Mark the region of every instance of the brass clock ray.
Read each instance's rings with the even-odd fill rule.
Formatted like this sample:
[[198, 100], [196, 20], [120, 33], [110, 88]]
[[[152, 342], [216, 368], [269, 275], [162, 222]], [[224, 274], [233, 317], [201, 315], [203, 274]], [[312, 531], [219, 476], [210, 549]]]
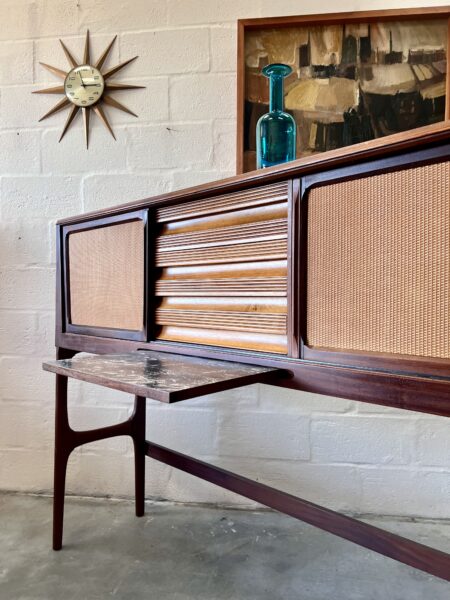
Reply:
[[[111, 96], [108, 93], [122, 90], [143, 89], [145, 86], [127, 84], [109, 81], [110, 77], [139, 57], [135, 56], [103, 72], [101, 70], [118, 36], [115, 36], [95, 63], [91, 67], [91, 59], [89, 30], [87, 30], [83, 54], [83, 62], [79, 63], [63, 42], [59, 40], [70, 67], [69, 72], [41, 62], [40, 64], [57, 77], [64, 80], [64, 84], [31, 92], [37, 94], [62, 94], [66, 96], [61, 100], [38, 120], [41, 121], [70, 106], [68, 115], [59, 140], [61, 141], [77, 115], [81, 109], [83, 117], [84, 134], [87, 149], [89, 146], [89, 133], [91, 108], [93, 110], [114, 139], [116, 139], [112, 128], [103, 109], [102, 104], [110, 106], [128, 114], [138, 117], [135, 113]], [[93, 102], [86, 106], [79, 105], [71, 98], [72, 92], [67, 92], [66, 83], [69, 75], [76, 71], [74, 70], [88, 66], [93, 73], [98, 73], [97, 79], [103, 80], [103, 87], [98, 100]], [[80, 76], [81, 84], [84, 90], [88, 87], [94, 87], [98, 84], [85, 84], [81, 74]], [[95, 96], [89, 96], [91, 102]], [[89, 92], [93, 94], [100, 92]], [[86, 100], [81, 102], [85, 104]]]

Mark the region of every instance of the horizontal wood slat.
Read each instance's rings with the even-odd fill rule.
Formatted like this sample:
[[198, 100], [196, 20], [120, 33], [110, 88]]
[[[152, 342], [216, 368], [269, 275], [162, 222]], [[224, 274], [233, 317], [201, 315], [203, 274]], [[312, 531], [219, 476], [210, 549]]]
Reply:
[[264, 221], [287, 218], [287, 202], [283, 201], [268, 205], [216, 214], [190, 219], [186, 219], [164, 224], [161, 234], [170, 235], [192, 232], [207, 231], [211, 231], [217, 228], [228, 227], [234, 227], [245, 224], [251, 224], [260, 221]]
[[287, 222], [285, 218], [266, 221], [256, 222], [248, 224], [236, 225], [231, 227], [217, 228], [211, 230], [191, 232], [174, 235], [159, 236], [156, 242], [157, 251], [161, 252], [171, 250], [175, 247], [179, 249], [190, 248], [196, 248], [221, 245], [231, 244], [235, 243], [237, 238], [242, 243], [248, 243], [265, 239], [278, 239], [283, 237], [287, 237]]
[[264, 333], [225, 331], [218, 332], [214, 329], [208, 329], [168, 326], [163, 326], [158, 336], [158, 339], [168, 341], [185, 342], [206, 345], [211, 345], [232, 348], [237, 348], [283, 354], [287, 354], [287, 344], [286, 335], [280, 335]]
[[286, 256], [286, 239], [272, 240], [224, 246], [218, 253], [217, 247], [211, 248], [201, 248], [177, 250], [156, 253], [156, 265], [160, 267], [171, 265], [207, 264], [234, 263], [240, 263], [244, 260], [259, 260], [280, 259]]
[[220, 197], [199, 200], [159, 209], [156, 218], [162, 227], [155, 241], [155, 262], [158, 269], [155, 284], [155, 295], [161, 300], [155, 312], [157, 339], [281, 353], [287, 353], [287, 237], [288, 183], [283, 183]]
[[171, 222], [188, 217], [206, 215], [255, 206], [288, 199], [288, 182], [280, 183], [254, 189], [216, 197], [199, 200], [190, 203], [186, 202], [158, 209], [156, 212], [157, 221], [161, 223], [167, 222]]
[[204, 327], [237, 331], [245, 330], [258, 331], [267, 331], [273, 333], [284, 333], [286, 329], [286, 315], [278, 314], [259, 314], [219, 311], [190, 311], [170, 310], [156, 309], [156, 315], [157, 323], [163, 325], [189, 325], [195, 327]]
[[176, 266], [163, 268], [160, 278], [162, 280], [198, 279], [203, 281], [207, 280], [224, 279], [231, 282], [244, 278], [252, 278], [259, 279], [261, 284], [266, 280], [269, 284], [271, 279], [281, 277], [285, 278], [287, 274], [287, 260], [280, 260], [276, 261], [265, 261], [243, 262], [238, 265], [231, 264], [183, 266]]
[[242, 296], [244, 297], [257, 295], [262, 296], [279, 296], [286, 297], [287, 289], [286, 277], [274, 277], [269, 279], [241, 278], [237, 281], [226, 279], [217, 279], [213, 281], [203, 281], [198, 279], [184, 280], [181, 282], [171, 280], [163, 281], [161, 280], [157, 281], [155, 290], [157, 296], [175, 295], [184, 296], [188, 294], [203, 296], [207, 295], [224, 297], [229, 296]]
[[[156, 248], [156, 265], [159, 266], [240, 262], [244, 260], [265, 260], [286, 258], [287, 223], [286, 218], [270, 221], [254, 222], [254, 223], [181, 234], [175, 235], [162, 235], [158, 237]], [[222, 247], [218, 252], [218, 246]], [[239, 243], [235, 244], [238, 238]]]
[[275, 297], [270, 298], [262, 297], [245, 297], [241, 298], [237, 297], [163, 297], [158, 308], [166, 310], [174, 309], [185, 310], [200, 310], [236, 312], [264, 313], [287, 313], [287, 298]]

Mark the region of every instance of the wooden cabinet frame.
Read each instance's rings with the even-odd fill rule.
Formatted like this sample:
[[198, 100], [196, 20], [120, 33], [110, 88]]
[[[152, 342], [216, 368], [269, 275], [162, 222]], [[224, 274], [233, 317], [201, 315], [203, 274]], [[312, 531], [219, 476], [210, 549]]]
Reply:
[[[61, 220], [58, 224], [57, 269], [57, 303], [56, 346], [62, 351], [108, 353], [147, 349], [277, 367], [285, 370], [287, 376], [277, 381], [278, 386], [360, 401], [441, 415], [450, 416], [450, 361], [364, 353], [314, 350], [305, 345], [305, 317], [304, 292], [306, 280], [306, 218], [308, 190], [331, 181], [342, 180], [447, 160], [450, 156], [450, 124], [441, 124], [418, 135], [416, 131], [394, 136], [393, 141], [377, 140], [377, 144], [363, 144], [232, 178]], [[152, 309], [151, 279], [147, 274], [146, 325], [140, 333], [115, 330], [101, 330], [70, 325], [67, 308], [67, 268], [65, 247], [67, 234], [77, 228], [87, 228], [134, 218], [145, 218], [156, 208], [203, 198], [212, 198], [231, 192], [242, 191], [281, 181], [290, 181], [288, 232], [288, 356], [177, 342], [153, 341], [149, 313]], [[147, 247], [147, 265], [152, 250]]]

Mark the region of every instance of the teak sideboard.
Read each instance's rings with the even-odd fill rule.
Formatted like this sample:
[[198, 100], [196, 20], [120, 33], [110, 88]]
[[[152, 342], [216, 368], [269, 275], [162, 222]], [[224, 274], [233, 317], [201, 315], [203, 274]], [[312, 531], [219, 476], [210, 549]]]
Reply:
[[[450, 580], [450, 555], [384, 531], [145, 440], [145, 397], [171, 402], [256, 381], [284, 387], [444, 416], [450, 416], [450, 131], [448, 123], [299, 160], [265, 170], [61, 220], [57, 225], [57, 292], [56, 343], [58, 360], [44, 367], [57, 373], [54, 527], [54, 549], [61, 549], [65, 470], [70, 452], [78, 445], [113, 435], [131, 435], [135, 443], [136, 514], [144, 514], [144, 456], [149, 456], [434, 575]], [[127, 423], [89, 432], [73, 432], [67, 420], [67, 377], [75, 377], [131, 392], [136, 396], [135, 413]], [[158, 389], [147, 381], [151, 365], [162, 365], [164, 357], [181, 360], [176, 389]], [[139, 364], [145, 387], [108, 369], [117, 356], [135, 374]], [[189, 361], [205, 375], [212, 362], [222, 369], [189, 385], [182, 375], [190, 370]], [[81, 363], [71, 359], [81, 351], [103, 356], [103, 363]]]

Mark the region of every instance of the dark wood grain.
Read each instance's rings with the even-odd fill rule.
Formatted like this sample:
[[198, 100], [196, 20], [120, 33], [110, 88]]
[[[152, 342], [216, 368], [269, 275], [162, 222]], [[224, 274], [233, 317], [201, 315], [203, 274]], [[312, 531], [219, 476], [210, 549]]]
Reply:
[[436, 6], [434, 7], [392, 9], [385, 9], [369, 11], [355, 11], [332, 13], [324, 13], [293, 16], [268, 17], [245, 19], [238, 20], [238, 23], [244, 27], [250, 29], [258, 29], [265, 28], [272, 25], [279, 27], [283, 26], [290, 27], [296, 23], [309, 24], [337, 24], [345, 22], [351, 23], [366, 22], [396, 20], [432, 19], [441, 16], [445, 16], [450, 13], [450, 6]]
[[301, 183], [299, 179], [291, 180], [288, 209], [288, 286], [287, 290], [288, 308], [288, 356], [294, 358], [300, 358], [300, 331], [298, 319], [299, 313], [299, 297], [300, 293], [299, 284], [300, 243], [299, 216]]
[[[73, 450], [81, 445], [117, 436], [129, 436], [133, 439], [135, 457], [135, 510], [136, 516], [142, 516], [144, 512], [145, 460], [145, 431], [146, 399], [142, 397], [136, 397], [133, 413], [129, 419], [121, 423], [105, 427], [81, 431], [72, 429], [69, 422], [68, 401], [68, 377], [57, 373], [56, 378], [55, 411], [54, 481], [53, 508], [53, 537], [52, 546], [55, 551], [59, 551], [62, 547], [66, 473], [68, 460]], [[58, 349], [58, 356], [68, 358], [75, 353], [64, 349]]]
[[146, 447], [147, 456], [245, 497], [364, 547], [450, 582], [450, 554], [437, 550], [318, 505], [234, 473], [148, 441]]
[[299, 354], [302, 359], [305, 357], [305, 349], [307, 314], [307, 277], [308, 255], [308, 207], [307, 196], [306, 177], [300, 178], [298, 209], [298, 238], [297, 242], [299, 251], [299, 255], [296, 264], [296, 273], [292, 276], [296, 277], [298, 292], [298, 304], [297, 308], [298, 312], [297, 320], [299, 329], [298, 331], [299, 343]]
[[66, 313], [65, 300], [66, 291], [65, 286], [66, 271], [63, 250], [63, 239], [62, 226], [56, 224], [55, 233], [55, 253], [56, 257], [55, 290], [55, 346], [58, 347], [57, 339], [65, 332]]
[[318, 348], [307, 346], [305, 343], [303, 355], [304, 359], [316, 363], [334, 364], [342, 366], [348, 366], [360, 369], [368, 369], [387, 372], [388, 373], [400, 373], [404, 375], [421, 376], [427, 376], [445, 379], [450, 379], [450, 363], [449, 359], [443, 358], [435, 358], [378, 352], [358, 351], [349, 351], [332, 348]]
[[448, 21], [447, 44], [447, 60], [446, 83], [446, 94], [445, 113], [445, 117], [446, 121], [450, 121], [450, 15]]
[[[70, 348], [76, 351], [103, 354], [115, 352], [131, 352], [141, 349], [157, 351], [272, 367], [280, 369], [289, 373], [289, 377], [277, 379], [270, 384], [301, 391], [305, 391], [385, 406], [445, 416], [450, 416], [450, 381], [449, 377], [424, 376], [398, 372], [386, 372], [333, 364], [325, 364], [307, 360], [291, 359], [281, 356], [224, 348], [207, 347], [194, 344], [159, 342], [140, 343], [127, 340], [113, 340], [73, 334], [67, 334], [59, 339], [63, 348]], [[301, 395], [298, 401], [302, 401]]]
[[[238, 20], [237, 25], [237, 42], [236, 65], [237, 79], [236, 83], [237, 87], [237, 105], [236, 109], [237, 113], [237, 123], [242, 125], [244, 121], [245, 71], [242, 67], [245, 59], [244, 34], [246, 25], [244, 20]], [[236, 173], [240, 174], [244, 172], [244, 166], [243, 162], [244, 156], [244, 147], [243, 126], [238, 125], [236, 135]]]

